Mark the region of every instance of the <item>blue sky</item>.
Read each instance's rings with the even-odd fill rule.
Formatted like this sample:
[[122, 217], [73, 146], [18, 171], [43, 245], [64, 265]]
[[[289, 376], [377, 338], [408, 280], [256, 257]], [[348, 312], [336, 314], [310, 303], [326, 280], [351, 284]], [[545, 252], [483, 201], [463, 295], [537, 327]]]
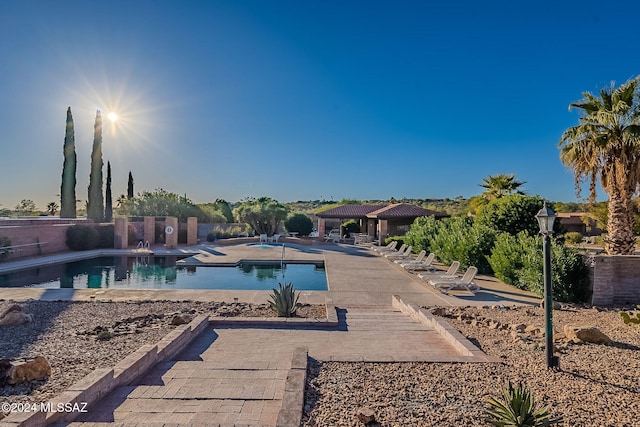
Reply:
[[562, 131], [578, 122], [578, 112], [568, 112], [568, 104], [581, 98], [582, 91], [596, 91], [614, 81], [621, 83], [640, 74], [638, 15], [640, 6], [630, 1], [521, 1], [183, 1], [110, 1], [106, 2], [5, 0], [0, 2], [0, 107], [2, 185], [0, 207], [12, 208], [23, 198], [33, 199], [42, 210], [49, 201], [59, 201], [66, 108], [71, 105], [74, 118], [78, 164], [77, 198], [86, 199], [95, 111], [118, 113], [118, 121], [105, 123], [103, 153], [112, 165], [114, 195], [126, 193], [128, 171], [133, 173], [136, 192], [164, 188], [203, 203], [220, 197], [233, 202], [248, 196], [269, 196], [283, 202], [316, 199], [359, 199], [471, 197], [482, 192], [478, 184], [488, 175], [511, 172], [527, 183], [523, 189], [551, 200], [576, 201], [572, 174], [559, 161], [557, 144]]

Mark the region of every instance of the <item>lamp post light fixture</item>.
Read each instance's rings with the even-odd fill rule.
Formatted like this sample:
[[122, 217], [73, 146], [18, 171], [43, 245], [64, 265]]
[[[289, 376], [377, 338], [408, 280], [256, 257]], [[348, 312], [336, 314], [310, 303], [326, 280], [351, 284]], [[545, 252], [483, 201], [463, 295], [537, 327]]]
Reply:
[[551, 257], [550, 236], [553, 232], [553, 226], [556, 215], [544, 202], [544, 206], [536, 215], [540, 229], [540, 233], [543, 237], [543, 254], [544, 260], [543, 265], [544, 287], [545, 331], [545, 344], [547, 368], [558, 367], [559, 363], [558, 357], [553, 355], [553, 335], [552, 312], [553, 305], [551, 271]]

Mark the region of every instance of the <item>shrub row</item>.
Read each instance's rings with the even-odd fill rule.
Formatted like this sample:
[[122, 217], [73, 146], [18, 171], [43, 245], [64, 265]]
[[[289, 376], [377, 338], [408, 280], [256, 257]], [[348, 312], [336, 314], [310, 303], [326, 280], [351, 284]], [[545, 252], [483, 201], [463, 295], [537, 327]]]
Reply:
[[67, 238], [66, 243], [69, 248], [73, 250], [89, 250], [99, 248], [114, 248], [114, 224], [97, 224], [95, 225], [73, 225], [67, 229], [66, 238]]
[[[476, 219], [466, 217], [450, 218], [440, 221], [430, 217], [417, 218], [406, 235], [396, 239], [413, 246], [414, 251], [424, 250], [436, 253], [440, 261], [449, 264], [457, 259], [463, 268], [473, 265], [482, 273], [491, 273], [504, 282], [540, 295], [544, 294], [542, 266], [543, 262], [542, 241], [535, 227], [535, 215], [544, 202], [538, 197], [515, 195], [492, 201], [483, 209]], [[552, 243], [552, 281], [554, 289], [554, 298], [560, 301], [585, 301], [589, 295], [588, 268], [578, 250], [564, 245], [565, 236], [561, 234]], [[576, 240], [576, 236], [569, 235], [567, 239]]]

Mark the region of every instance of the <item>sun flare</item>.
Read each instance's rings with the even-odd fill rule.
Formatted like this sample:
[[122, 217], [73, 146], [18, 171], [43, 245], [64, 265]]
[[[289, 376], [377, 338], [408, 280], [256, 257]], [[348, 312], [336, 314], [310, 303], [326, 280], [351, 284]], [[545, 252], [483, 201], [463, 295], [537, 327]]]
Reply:
[[117, 121], [118, 117], [118, 115], [114, 112], [110, 112], [107, 116], [110, 121], [113, 122]]

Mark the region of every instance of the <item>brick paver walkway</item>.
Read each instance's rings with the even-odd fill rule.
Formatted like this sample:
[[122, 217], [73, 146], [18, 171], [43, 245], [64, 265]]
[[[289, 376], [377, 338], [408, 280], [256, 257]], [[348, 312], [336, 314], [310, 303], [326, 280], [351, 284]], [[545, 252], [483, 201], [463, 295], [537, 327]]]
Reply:
[[457, 350], [433, 330], [401, 313], [388, 308], [368, 308], [348, 307], [338, 309], [340, 325], [337, 330], [247, 328], [233, 326], [213, 327], [204, 333], [173, 361], [160, 364], [135, 385], [119, 388], [71, 425], [80, 426], [90, 423], [113, 423], [131, 426], [140, 423], [145, 425], [274, 426], [281, 408], [285, 381], [291, 365], [291, 357], [294, 347], [306, 346], [309, 350], [309, 356], [320, 361], [437, 361], [462, 359]]

